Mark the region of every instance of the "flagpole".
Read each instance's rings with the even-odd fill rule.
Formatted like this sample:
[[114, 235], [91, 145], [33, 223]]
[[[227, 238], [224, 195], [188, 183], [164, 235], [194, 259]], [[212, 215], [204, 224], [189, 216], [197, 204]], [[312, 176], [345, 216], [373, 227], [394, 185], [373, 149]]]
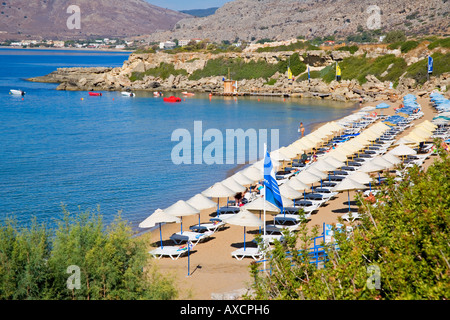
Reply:
[[[264, 188], [263, 209], [264, 213], [263, 220], [263, 244], [264, 244], [263, 248], [264, 252], [263, 267], [264, 271], [266, 268], [266, 264], [265, 249], [266, 242], [265, 244], [266, 238], [266, 194], [267, 196], [266, 189], [266, 184], [264, 181]], [[267, 146], [265, 142], [264, 144], [264, 153], [263, 170], [264, 173], [264, 165], [265, 159], [267, 152]]]

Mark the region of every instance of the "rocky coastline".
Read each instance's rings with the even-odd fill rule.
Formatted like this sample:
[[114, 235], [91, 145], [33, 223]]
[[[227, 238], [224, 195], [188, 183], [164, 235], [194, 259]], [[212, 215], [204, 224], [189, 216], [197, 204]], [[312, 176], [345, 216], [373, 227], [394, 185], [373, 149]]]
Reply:
[[[161, 52], [145, 54], [132, 54], [122, 67], [110, 68], [101, 67], [79, 68], [59, 68], [55, 71], [47, 75], [28, 79], [29, 81], [53, 83], [60, 83], [56, 90], [83, 91], [175, 91], [204, 92], [219, 95], [223, 94], [223, 76], [208, 77], [197, 80], [190, 80], [188, 76], [196, 70], [204, 68], [208, 60], [224, 57], [229, 58], [239, 58], [246, 62], [263, 60], [269, 63], [275, 63], [281, 59], [286, 59], [293, 52], [243, 52], [223, 53], [214, 55], [203, 52], [191, 52], [171, 54]], [[450, 86], [450, 73], [443, 74], [438, 77], [433, 77], [418, 89], [414, 79], [401, 77], [396, 88], [392, 88], [392, 84], [386, 81], [382, 82], [372, 75], [368, 75], [365, 83], [361, 85], [356, 79], [326, 82], [321, 79], [315, 79], [300, 81], [294, 81], [288, 80], [286, 75], [277, 72], [270, 78], [276, 80], [275, 84], [267, 85], [267, 79], [245, 79], [238, 82], [238, 91], [240, 95], [250, 94], [255, 95], [275, 95], [295, 97], [326, 99], [341, 101], [359, 101], [361, 97], [367, 102], [382, 100], [396, 100], [398, 96], [412, 92], [429, 91], [438, 88]], [[337, 61], [341, 61], [352, 54], [345, 51], [333, 51], [313, 50], [299, 53], [303, 62], [311, 66], [311, 70], [318, 70]], [[159, 66], [162, 62], [173, 65], [175, 69], [185, 69], [189, 75], [171, 75], [165, 79], [149, 75], [145, 75], [142, 79], [133, 81], [129, 77], [134, 73], [143, 73], [147, 70]], [[386, 54], [400, 54], [398, 50], [390, 50], [378, 48], [369, 52], [361, 50], [355, 54], [369, 54], [374, 57]]]

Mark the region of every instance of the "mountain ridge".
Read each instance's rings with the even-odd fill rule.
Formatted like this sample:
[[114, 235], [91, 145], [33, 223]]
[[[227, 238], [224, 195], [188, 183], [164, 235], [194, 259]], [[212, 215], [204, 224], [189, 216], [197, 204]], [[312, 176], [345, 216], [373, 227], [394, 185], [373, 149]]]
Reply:
[[[98, 0], [94, 1], [84, 0], [0, 0], [0, 38], [5, 39], [35, 38], [68, 39], [75, 39], [101, 37], [125, 37], [141, 35], [170, 29], [181, 19], [190, 16], [183, 13], [158, 7], [143, 0]], [[80, 29], [69, 29], [66, 24], [73, 12], [67, 10], [72, 4], [80, 7]]]
[[[171, 31], [157, 32], [149, 36], [149, 41], [163, 41], [168, 39], [207, 38], [213, 41], [232, 40], [239, 39], [249, 41], [253, 39], [262, 39], [285, 40], [289, 38], [294, 38], [300, 35], [309, 38], [334, 35], [341, 36], [357, 33], [358, 28], [368, 29], [368, 24], [373, 23], [370, 18], [378, 9], [380, 20], [379, 30], [387, 31], [401, 29], [411, 33], [434, 34], [449, 34], [450, 30], [448, 19], [450, 7], [446, 0], [430, 0], [425, 3], [421, 0], [379, 0], [373, 7], [373, 1], [368, 0], [236, 0], [227, 3], [217, 10], [213, 15], [202, 18], [189, 18], [180, 20]], [[371, 28], [378, 29], [371, 24]]]

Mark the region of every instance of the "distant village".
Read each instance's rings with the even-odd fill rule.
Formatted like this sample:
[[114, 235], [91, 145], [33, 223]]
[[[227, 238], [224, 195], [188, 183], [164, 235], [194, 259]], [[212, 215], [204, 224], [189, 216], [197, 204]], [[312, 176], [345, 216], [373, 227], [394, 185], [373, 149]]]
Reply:
[[102, 38], [104, 39], [86, 40], [87, 39], [79, 40], [68, 40], [64, 41], [60, 40], [34, 40], [30, 39], [18, 41], [6, 41], [0, 42], [0, 46], [4, 46], [20, 48], [73, 48], [84, 49], [82, 48], [91, 49], [107, 49], [126, 50], [130, 50], [142, 45], [139, 41], [128, 41], [121, 39], [116, 39]]

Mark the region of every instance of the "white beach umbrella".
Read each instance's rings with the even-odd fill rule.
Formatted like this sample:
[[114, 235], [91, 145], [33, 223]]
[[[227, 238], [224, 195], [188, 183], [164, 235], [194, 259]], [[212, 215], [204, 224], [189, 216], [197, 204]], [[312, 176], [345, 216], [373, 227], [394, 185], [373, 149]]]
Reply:
[[307, 171], [308, 170], [303, 170], [298, 174], [293, 177], [296, 179], [297, 179], [306, 184], [312, 184], [317, 182], [321, 180], [322, 179], [318, 176], [312, 173]]
[[139, 224], [140, 229], [141, 228], [150, 228], [155, 227], [157, 223], [159, 225], [160, 237], [160, 242], [161, 248], [163, 248], [162, 237], [161, 225], [164, 223], [177, 223], [181, 222], [181, 219], [165, 212], [161, 209], [157, 208], [152, 214]]
[[297, 149], [290, 146], [286, 147], [283, 147], [279, 149], [282, 154], [283, 154], [290, 159], [292, 159], [298, 156], [298, 155], [302, 152], [297, 150]]
[[387, 153], [383, 155], [382, 158], [390, 162], [395, 165], [397, 165], [401, 163], [401, 160], [395, 156], [391, 154]]
[[300, 181], [299, 179], [292, 178], [288, 180], [289, 181], [284, 184], [286, 184], [290, 187], [297, 191], [304, 191], [309, 189], [310, 187], [306, 184]]
[[247, 177], [255, 182], [260, 181], [264, 179], [264, 177], [263, 173], [261, 169], [257, 169], [256, 166], [251, 166], [241, 171], [246, 177]]
[[227, 198], [235, 195], [237, 193], [227, 187], [220, 182], [217, 182], [212, 186], [200, 193], [203, 195], [210, 198], [217, 198], [217, 209], [219, 209], [219, 198]]
[[248, 210], [244, 209], [241, 209], [238, 213], [231, 217], [226, 219], [225, 222], [229, 224], [241, 226], [245, 227], [244, 228], [244, 250], [246, 250], [246, 242], [245, 238], [246, 232], [246, 227], [263, 227], [264, 225], [263, 221], [257, 217], [252, 213]]
[[283, 196], [291, 200], [301, 198], [302, 194], [286, 184], [284, 184], [279, 187], [280, 193]]
[[328, 163], [337, 168], [339, 168], [345, 165], [345, 163], [341, 161], [340, 161], [331, 155], [328, 154], [322, 158], [324, 161]]
[[349, 191], [352, 190], [361, 190], [366, 188], [364, 185], [353, 180], [348, 177], [347, 177], [339, 183], [334, 187], [330, 190], [338, 192], [348, 191], [348, 198], [349, 212], [351, 211], [350, 206], [350, 198]]
[[287, 198], [282, 195], [281, 194], [282, 204], [283, 202], [283, 207], [290, 207], [294, 206], [294, 202], [290, 199]]
[[274, 160], [275, 161], [281, 162], [283, 161], [287, 161], [291, 160], [291, 158], [285, 155], [282, 151], [278, 150], [277, 150], [270, 152], [270, 158]]
[[319, 170], [316, 168], [312, 166], [311, 166], [304, 170], [305, 171], [306, 171], [313, 174], [314, 175], [318, 176], [320, 179], [324, 179], [328, 177], [328, 174], [324, 173], [323, 171]]
[[164, 210], [165, 213], [170, 214], [177, 217], [181, 217], [181, 234], [182, 232], [182, 217], [184, 216], [188, 216], [198, 214], [200, 214], [200, 210], [197, 209], [192, 206], [185, 201], [181, 200], [179, 200], [174, 204]]
[[414, 155], [418, 153], [413, 149], [405, 145], [402, 144], [387, 152], [395, 156], [401, 156]]
[[318, 170], [322, 172], [326, 172], [336, 170], [337, 168], [337, 166], [335, 166], [328, 162], [324, 159], [320, 159], [311, 165], [307, 170], [311, 172], [311, 170], [309, 169], [313, 168]]
[[264, 197], [260, 197], [244, 205], [241, 209], [243, 209], [251, 211], [259, 211], [260, 213], [265, 209], [266, 212], [271, 213], [280, 213], [281, 211], [279, 208], [272, 203], [264, 199]]
[[393, 143], [394, 146], [399, 145], [412, 144], [416, 144], [417, 142], [413, 140], [411, 140], [406, 137], [403, 137], [397, 140], [397, 141]]
[[361, 184], [367, 184], [371, 182], [372, 180], [372, 178], [366, 173], [359, 171], [355, 171], [349, 175], [348, 176], [350, 179]]
[[201, 194], [207, 197], [214, 198], [225, 198], [233, 196], [237, 193], [235, 192], [224, 185], [220, 182], [217, 182], [212, 186], [202, 192]]
[[246, 189], [246, 187], [245, 187], [240, 184], [235, 180], [231, 177], [228, 178], [222, 181], [222, 184], [226, 187], [233, 191], [234, 191], [235, 194], [240, 192], [244, 192]]
[[216, 207], [216, 203], [210, 199], [201, 194], [197, 194], [186, 201], [187, 203], [198, 210], [202, 211], [200, 210], [212, 209]]
[[376, 165], [377, 165], [384, 168], [382, 169], [389, 169], [393, 167], [394, 165], [393, 163], [389, 162], [390, 161], [384, 159], [380, 156], [376, 156], [371, 160], [370, 161]]
[[240, 171], [236, 173], [231, 177], [235, 180], [235, 181], [241, 185], [250, 185], [254, 183], [254, 181], [246, 176]]
[[332, 157], [338, 160], [339, 161], [347, 161], [347, 155], [340, 151], [339, 150], [338, 148], [332, 150], [325, 156], [328, 157]]
[[359, 167], [357, 171], [359, 171], [367, 173], [374, 172], [378, 172], [383, 170], [383, 167], [375, 164], [370, 161], [367, 161]]

